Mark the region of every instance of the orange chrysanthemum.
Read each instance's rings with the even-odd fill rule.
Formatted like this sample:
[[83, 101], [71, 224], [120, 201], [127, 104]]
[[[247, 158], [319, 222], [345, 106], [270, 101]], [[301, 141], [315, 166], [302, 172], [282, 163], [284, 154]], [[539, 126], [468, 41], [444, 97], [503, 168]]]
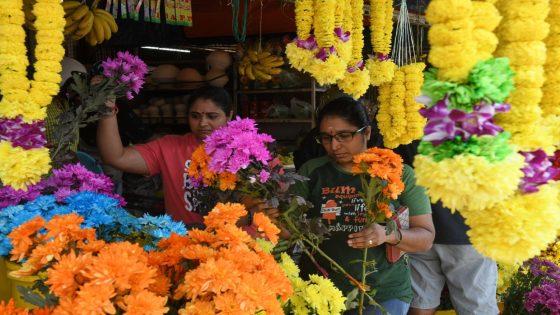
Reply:
[[262, 213], [256, 213], [253, 218], [253, 224], [257, 227], [258, 231], [264, 234], [273, 244], [277, 244], [279, 236], [280, 230], [277, 226], [273, 224], [269, 217]]
[[208, 215], [204, 218], [204, 222], [206, 226], [212, 229], [221, 227], [225, 224], [235, 224], [239, 219], [248, 214], [244, 206], [240, 204], [236, 203], [218, 203]]
[[179, 315], [214, 315], [217, 313], [213, 302], [211, 301], [198, 300], [186, 304], [184, 309], [179, 310]]
[[237, 177], [235, 174], [228, 172], [224, 172], [219, 174], [219, 189], [223, 191], [235, 189], [237, 181]]
[[22, 261], [29, 253], [32, 250], [33, 246], [36, 242], [35, 236], [40, 229], [44, 226], [45, 220], [41, 217], [36, 217], [32, 219], [16, 228], [7, 236], [11, 241], [13, 248], [10, 253], [12, 256], [11, 260], [18, 261]]
[[109, 283], [96, 283], [88, 282], [80, 288], [80, 289], [77, 293], [77, 297], [72, 302], [72, 307], [75, 314], [116, 314], [116, 309], [111, 299], [117, 295], [113, 286]]
[[151, 292], [143, 290], [135, 294], [128, 295], [123, 298], [122, 303], [118, 303], [120, 308], [125, 311], [124, 315], [134, 315], [138, 314], [153, 315], [162, 315], [166, 313], [170, 308], [166, 307], [167, 297], [158, 296]]
[[155, 281], [149, 286], [148, 290], [160, 296], [168, 296], [171, 286], [171, 280], [166, 276], [158, 269], [154, 278]]
[[193, 153], [191, 157], [191, 163], [187, 171], [188, 176], [199, 180], [202, 179], [204, 183], [209, 186], [213, 184], [215, 180], [217, 175], [209, 169], [209, 165], [210, 157], [206, 154], [204, 145], [200, 145]]
[[77, 290], [85, 281], [84, 277], [80, 274], [83, 269], [91, 263], [92, 259], [91, 254], [85, 254], [77, 256], [74, 252], [70, 252], [68, 255], [62, 256], [60, 260], [48, 270], [48, 278], [46, 282], [52, 292], [59, 297], [67, 297], [71, 298], [74, 297]]
[[[57, 215], [50, 219], [45, 225], [47, 232], [47, 238], [56, 237], [64, 237], [70, 240], [75, 240], [84, 238], [84, 234], [83, 230], [80, 226], [84, 220], [81, 216], [76, 213], [72, 213], [65, 215]], [[93, 233], [96, 232], [92, 229]], [[85, 233], [91, 233], [90, 231]]]
[[194, 244], [181, 249], [181, 253], [183, 257], [190, 260], [201, 261], [205, 261], [211, 258], [216, 256], [217, 252], [216, 250], [205, 245]]
[[0, 314], [5, 315], [50, 315], [52, 312], [52, 308], [36, 308], [31, 310], [24, 308], [18, 308], [15, 304], [14, 300], [11, 299], [6, 303], [0, 299]]

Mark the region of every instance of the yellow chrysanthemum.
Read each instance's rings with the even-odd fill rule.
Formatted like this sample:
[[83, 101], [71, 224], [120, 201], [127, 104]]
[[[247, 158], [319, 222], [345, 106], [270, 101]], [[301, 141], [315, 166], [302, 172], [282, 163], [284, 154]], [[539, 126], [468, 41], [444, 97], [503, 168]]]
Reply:
[[297, 70], [303, 72], [307, 72], [307, 68], [311, 63], [314, 59], [314, 52], [312, 51], [297, 47], [297, 45], [293, 42], [286, 45], [286, 49], [285, 52], [291, 66]]
[[370, 75], [368, 69], [364, 68], [363, 70], [358, 69], [353, 72], [346, 72], [342, 80], [338, 81], [337, 85], [343, 92], [351, 96], [355, 99], [358, 99], [367, 92], [370, 84]]
[[472, 1], [472, 10], [471, 17], [475, 25], [475, 29], [482, 29], [492, 31], [498, 26], [502, 18], [499, 12], [492, 2], [486, 1]]
[[516, 273], [520, 266], [521, 265], [515, 264], [507, 264], [502, 263], [498, 264], [498, 277], [497, 290], [497, 294], [501, 294], [505, 293], [508, 288], [510, 287], [511, 283], [512, 276]]
[[492, 207], [479, 211], [470, 211], [464, 214], [465, 220], [470, 229], [467, 233], [473, 245], [480, 253], [497, 261], [510, 264], [522, 262], [536, 255], [555, 239], [560, 226], [560, 211], [558, 211], [558, 185], [541, 185], [538, 192], [526, 194], [516, 194], [511, 198], [507, 199]]
[[[542, 149], [549, 154], [554, 153], [554, 144], [555, 146], [554, 135], [558, 134], [557, 130], [548, 129], [555, 126], [548, 126], [547, 121], [542, 118], [538, 118], [534, 124], [530, 124], [504, 125], [505, 128], [509, 130], [513, 130], [512, 134], [511, 143], [515, 144], [519, 149], [521, 151], [534, 151], [536, 147]], [[551, 124], [553, 121], [549, 121]]]
[[372, 86], [381, 86], [382, 84], [390, 82], [393, 78], [395, 72], [398, 66], [391, 60], [380, 61], [378, 60], [374, 60], [370, 58], [366, 62], [366, 68], [368, 69], [370, 76], [370, 82]]
[[291, 280], [300, 276], [299, 275], [300, 270], [293, 260], [286, 252], [282, 252], [281, 255], [281, 259], [280, 266], [288, 278]]
[[431, 45], [440, 46], [446, 46], [456, 44], [466, 43], [470, 41], [470, 31], [471, 33], [474, 26], [473, 21], [465, 19], [457, 20], [449, 21], [446, 23], [439, 23], [434, 25], [430, 27], [428, 34], [428, 38]]
[[433, 25], [439, 23], [445, 23], [449, 21], [463, 19], [467, 16], [470, 16], [472, 11], [472, 4], [470, 0], [432, 0], [426, 10], [426, 18], [429, 23]]
[[7, 141], [0, 141], [0, 159], [3, 163], [0, 163], [0, 179], [4, 185], [12, 186], [15, 189], [22, 189], [26, 190], [28, 185], [36, 183], [40, 180], [42, 175], [46, 174], [50, 169], [50, 163], [49, 150], [46, 148], [41, 148], [25, 150], [20, 147], [13, 147], [11, 143]]
[[531, 1], [517, 0], [499, 0], [496, 4], [502, 16], [508, 19], [524, 19], [522, 18], [537, 20], [542, 20], [546, 18], [548, 14], [550, 9], [549, 4], [549, 0], [535, 0]]
[[335, 83], [343, 78], [345, 74], [346, 70], [346, 62], [341, 59], [336, 55], [332, 54], [324, 61], [318, 59], [314, 59], [312, 63], [308, 67], [308, 71], [316, 80], [319, 85], [335, 84]]
[[524, 158], [516, 153], [502, 161], [493, 163], [482, 157], [471, 155], [462, 155], [436, 162], [429, 156], [417, 155], [414, 162], [417, 184], [426, 187], [431, 200], [434, 203], [441, 200], [444, 206], [452, 210], [469, 211], [477, 211], [491, 206], [508, 198], [513, 195], [523, 174], [521, 170], [524, 164]]

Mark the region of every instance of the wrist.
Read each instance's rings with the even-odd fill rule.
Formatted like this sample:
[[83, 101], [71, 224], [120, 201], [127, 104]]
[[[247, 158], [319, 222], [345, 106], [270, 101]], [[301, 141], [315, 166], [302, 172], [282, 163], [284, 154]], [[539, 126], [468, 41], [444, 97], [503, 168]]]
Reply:
[[392, 238], [391, 242], [387, 242], [389, 245], [396, 246], [400, 244], [402, 240], [402, 233], [400, 229], [398, 227], [397, 229], [392, 232], [394, 233], [391, 233]]
[[117, 106], [115, 106], [111, 108], [111, 111], [104, 115], [103, 118], [109, 118], [116, 117], [117, 113], [118, 115], [119, 110]]

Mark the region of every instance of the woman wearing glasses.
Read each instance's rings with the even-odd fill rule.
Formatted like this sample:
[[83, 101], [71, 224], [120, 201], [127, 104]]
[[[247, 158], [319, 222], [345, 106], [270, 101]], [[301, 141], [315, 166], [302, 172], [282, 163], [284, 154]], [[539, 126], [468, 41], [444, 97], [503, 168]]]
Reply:
[[[398, 199], [398, 203], [410, 209], [410, 228], [406, 230], [398, 230], [386, 236], [385, 227], [377, 224], [366, 226], [362, 223], [366, 211], [364, 203], [358, 193], [361, 189], [360, 177], [352, 175], [353, 156], [367, 150], [367, 143], [372, 134], [367, 115], [363, 107], [356, 100], [344, 97], [335, 100], [326, 105], [318, 115], [319, 133], [315, 138], [324, 148], [328, 155], [307, 161], [298, 172], [311, 179], [296, 186], [296, 192], [313, 203], [314, 207], [307, 213], [308, 218], [322, 218], [322, 222], [330, 232], [328, 239], [322, 242], [321, 247], [329, 256], [339, 263], [356, 279], [361, 279], [361, 264], [355, 261], [362, 261], [363, 249], [368, 248], [368, 259], [375, 262], [375, 271], [367, 277], [367, 285], [376, 292], [372, 296], [390, 315], [403, 315], [407, 313], [412, 297], [410, 274], [407, 258], [402, 258], [393, 263], [387, 261], [385, 244], [391, 244], [405, 252], [427, 251], [431, 246], [434, 238], [434, 229], [431, 216], [430, 203], [424, 189], [416, 185], [412, 169], [406, 165], [403, 174], [405, 189]], [[342, 274], [329, 269], [329, 264], [316, 255], [317, 262], [322, 268], [326, 268], [330, 279], [346, 294], [354, 288]], [[301, 262], [302, 273], [318, 273], [317, 265], [304, 255]], [[379, 308], [367, 305], [364, 309], [364, 314], [384, 314]], [[348, 310], [346, 314], [358, 314], [358, 309]]]

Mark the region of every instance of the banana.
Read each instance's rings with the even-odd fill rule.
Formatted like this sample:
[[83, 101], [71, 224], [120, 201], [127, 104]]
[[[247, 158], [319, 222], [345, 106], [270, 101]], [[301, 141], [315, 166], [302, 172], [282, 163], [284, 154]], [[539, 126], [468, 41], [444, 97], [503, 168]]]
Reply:
[[266, 68], [266, 73], [270, 74], [271, 75], [276, 75], [281, 73], [282, 71], [282, 69], [277, 67], [273, 67], [275, 68]]
[[112, 35], [111, 29], [107, 22], [102, 18], [101, 17], [100, 21], [103, 27], [104, 33], [104, 39], [107, 40], [111, 39]]
[[245, 67], [247, 66], [242, 63], [240, 63], [238, 67], [238, 72], [240, 76], [245, 76]]
[[104, 28], [102, 24], [103, 22], [99, 16], [95, 15], [94, 16], [93, 28], [92, 30], [94, 33], [97, 44], [101, 44], [104, 40], [105, 32]]
[[102, 9], [95, 8], [94, 11], [95, 14], [100, 16], [100, 17], [106, 21], [110, 28], [112, 33], [116, 33], [118, 30], [118, 26], [114, 18], [111, 14], [106, 11]]
[[284, 62], [283, 60], [278, 60], [276, 61], [271, 62], [264, 64], [268, 67], [272, 68], [281, 66], [285, 63]]
[[91, 29], [93, 25], [94, 17], [92, 11], [88, 11], [88, 13], [83, 17], [78, 26], [79, 31], [83, 31], [83, 36], [85, 36]]
[[255, 77], [261, 80], [262, 81], [267, 81], [272, 79], [272, 77], [268, 74], [254, 67], [253, 70]]
[[271, 55], [270, 52], [266, 51], [261, 51], [257, 53], [257, 56], [259, 60], [261, 60], [270, 56]]
[[62, 6], [65, 11], [72, 11], [79, 7], [81, 4], [80, 2], [76, 1], [65, 1], [61, 3]]
[[85, 4], [83, 4], [77, 8], [74, 12], [70, 14], [68, 18], [72, 21], [75, 22], [81, 20], [89, 11], [89, 7]]
[[93, 28], [86, 36], [85, 38], [87, 43], [91, 46], [93, 46], [97, 45], [97, 42], [94, 30]]
[[247, 54], [251, 61], [252, 62], [257, 63], [259, 60], [257, 54], [254, 50], [249, 50]]
[[79, 23], [74, 23], [69, 26], [66, 26], [64, 31], [64, 35], [66, 36], [70, 36], [71, 35], [78, 30]]
[[255, 80], [256, 78], [254, 74], [253, 69], [251, 64], [248, 64], [245, 69], [245, 72], [247, 76], [250, 80]]

